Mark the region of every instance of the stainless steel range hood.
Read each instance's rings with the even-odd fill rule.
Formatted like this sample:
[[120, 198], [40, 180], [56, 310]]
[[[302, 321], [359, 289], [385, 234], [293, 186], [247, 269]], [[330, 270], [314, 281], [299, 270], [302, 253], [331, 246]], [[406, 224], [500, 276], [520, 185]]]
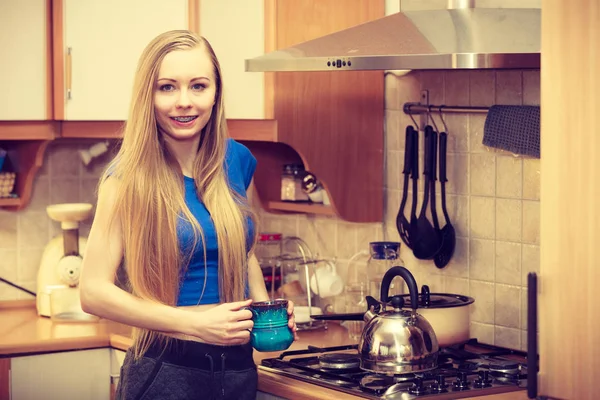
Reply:
[[541, 30], [541, 10], [537, 8], [464, 8], [401, 12], [255, 58], [246, 60], [246, 71], [320, 71], [343, 70], [395, 70], [418, 69], [515, 69], [540, 68]]

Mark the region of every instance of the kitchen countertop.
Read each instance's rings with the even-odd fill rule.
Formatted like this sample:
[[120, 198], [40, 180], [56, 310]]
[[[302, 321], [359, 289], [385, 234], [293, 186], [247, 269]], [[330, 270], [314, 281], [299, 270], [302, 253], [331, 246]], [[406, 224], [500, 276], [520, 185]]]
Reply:
[[[106, 320], [93, 323], [57, 322], [45, 317], [38, 317], [34, 302], [28, 301], [0, 302], [0, 358], [60, 351], [110, 347], [125, 351], [132, 343], [130, 336], [131, 328], [121, 324]], [[354, 399], [358, 397], [259, 370], [259, 390], [279, 396], [292, 398], [296, 400], [311, 399]], [[345, 329], [334, 323], [329, 323], [328, 330], [299, 331], [299, 340], [293, 343], [289, 350], [306, 349], [308, 345], [325, 347], [355, 344], [348, 336]], [[487, 400], [518, 400], [527, 398], [526, 393], [522, 391], [496, 395], [475, 397]], [[255, 352], [254, 360], [258, 365], [263, 358], [277, 357], [278, 352]]]

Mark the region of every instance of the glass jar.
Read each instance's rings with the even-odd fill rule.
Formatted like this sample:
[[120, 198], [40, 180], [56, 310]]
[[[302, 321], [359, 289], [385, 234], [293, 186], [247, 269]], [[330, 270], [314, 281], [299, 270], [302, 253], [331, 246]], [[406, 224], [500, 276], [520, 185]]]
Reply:
[[309, 201], [308, 194], [304, 192], [302, 187], [303, 183], [303, 178], [305, 174], [304, 166], [300, 164], [285, 164], [283, 168], [281, 179], [281, 201], [297, 201], [304, 202]]
[[255, 254], [260, 265], [267, 290], [271, 293], [271, 298], [274, 298], [274, 292], [278, 289], [282, 282], [282, 274], [281, 269], [276, 268], [282, 264], [279, 261], [281, 255], [282, 237], [282, 233], [259, 233], [255, 250]]
[[[381, 300], [381, 285], [384, 275], [391, 267], [399, 265], [404, 267], [404, 263], [400, 256], [400, 242], [394, 242], [382, 241], [380, 242], [372, 242], [369, 244], [370, 248], [370, 257], [366, 268], [368, 287], [368, 294], [378, 300]], [[404, 286], [400, 280], [394, 280], [390, 285], [389, 292], [389, 296], [403, 294], [403, 290]]]

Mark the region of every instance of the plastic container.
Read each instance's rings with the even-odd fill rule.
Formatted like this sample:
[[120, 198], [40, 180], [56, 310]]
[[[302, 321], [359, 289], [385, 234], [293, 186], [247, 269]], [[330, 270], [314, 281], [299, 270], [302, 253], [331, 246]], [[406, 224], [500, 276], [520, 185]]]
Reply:
[[63, 287], [53, 287], [49, 293], [50, 303], [50, 316], [52, 320], [59, 322], [95, 322], [99, 320], [99, 317], [87, 313], [82, 310], [80, 303], [80, 293], [78, 287], [61, 286]]

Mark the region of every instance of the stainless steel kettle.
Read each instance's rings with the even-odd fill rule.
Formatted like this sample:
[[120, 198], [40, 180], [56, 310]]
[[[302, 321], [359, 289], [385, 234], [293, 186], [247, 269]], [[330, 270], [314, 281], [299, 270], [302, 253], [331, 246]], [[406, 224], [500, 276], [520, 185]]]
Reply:
[[[383, 277], [381, 289], [381, 303], [371, 297], [367, 298], [369, 309], [363, 317], [366, 323], [358, 346], [361, 362], [361, 369], [378, 373], [393, 374], [400, 374], [424, 371], [436, 368], [439, 350], [439, 346], [434, 330], [428, 321], [416, 312], [418, 305], [418, 291], [416, 281], [408, 269], [400, 266], [394, 266], [387, 271]], [[402, 310], [404, 302], [402, 296], [393, 296], [388, 304], [388, 292], [392, 279], [397, 276], [403, 277], [408, 286], [412, 310]], [[391, 303], [392, 310], [385, 310]]]

